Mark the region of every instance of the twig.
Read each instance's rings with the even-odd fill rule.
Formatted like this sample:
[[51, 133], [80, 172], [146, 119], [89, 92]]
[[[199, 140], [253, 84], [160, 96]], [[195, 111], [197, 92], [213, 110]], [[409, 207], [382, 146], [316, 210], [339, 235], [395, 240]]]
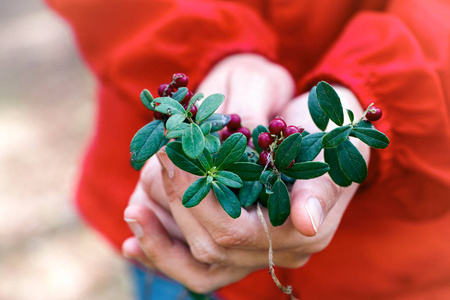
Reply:
[[268, 238], [269, 244], [269, 272], [272, 277], [272, 278], [276, 285], [280, 290], [286, 294], [290, 295], [291, 300], [297, 300], [292, 293], [292, 287], [290, 286], [284, 287], [280, 282], [275, 273], [273, 259], [273, 252], [271, 236], [269, 231], [268, 226], [265, 220], [262, 212], [260, 203], [258, 201], [257, 206], [257, 214], [263, 226], [265, 232]]

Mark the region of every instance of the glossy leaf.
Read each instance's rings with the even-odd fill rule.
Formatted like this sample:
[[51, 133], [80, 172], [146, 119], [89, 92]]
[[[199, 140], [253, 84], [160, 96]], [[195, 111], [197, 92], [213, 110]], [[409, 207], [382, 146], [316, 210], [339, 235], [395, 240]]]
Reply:
[[355, 128], [374, 128], [373, 124], [370, 121], [366, 120], [362, 120], [356, 124], [357, 125], [353, 127]]
[[218, 170], [223, 170], [228, 168], [240, 158], [246, 149], [247, 141], [246, 137], [241, 133], [234, 133], [225, 141], [219, 150], [216, 158], [214, 164]]
[[337, 147], [337, 153], [339, 164], [342, 170], [349, 179], [357, 183], [362, 183], [366, 179], [367, 175], [367, 166], [364, 158], [356, 147], [348, 140], [346, 140]]
[[154, 109], [152, 103], [154, 100], [154, 99], [150, 92], [146, 89], [145, 89], [141, 92], [140, 97], [140, 99], [143, 105], [148, 109], [153, 111]]
[[189, 90], [185, 87], [181, 87], [170, 97], [178, 102], [181, 102], [185, 97], [188, 91]]
[[322, 140], [322, 146], [325, 148], [332, 148], [336, 147], [347, 139], [352, 129], [352, 125], [347, 125], [345, 126], [337, 127], [325, 135]]
[[260, 134], [260, 133], [265, 132], [269, 132], [267, 128], [265, 126], [259, 125], [252, 131], [252, 141], [256, 151], [259, 153], [260, 153], [263, 151], [259, 145], [258, 144], [258, 138]]
[[344, 117], [343, 110], [339, 97], [334, 89], [327, 83], [321, 80], [316, 88], [316, 92], [318, 100], [319, 105], [326, 115], [335, 123], [340, 126], [342, 126], [344, 121]]
[[[182, 136], [183, 132], [187, 129], [189, 125], [186, 123], [180, 123], [177, 127], [171, 130], [168, 130], [166, 134], [166, 139], [178, 138]], [[180, 116], [182, 116], [181, 114]]]
[[295, 163], [292, 167], [287, 170], [282, 171], [284, 174], [292, 178], [299, 179], [309, 179], [318, 177], [328, 172], [329, 168], [328, 164], [323, 162], [303, 162], [299, 163]]
[[205, 148], [207, 148], [210, 153], [217, 153], [220, 148], [220, 139], [215, 136], [210, 134], [205, 136]]
[[353, 111], [352, 111], [349, 109], [346, 110], [349, 117], [351, 123], [353, 123], [354, 119], [354, 115]]
[[211, 170], [213, 167], [213, 159], [211, 154], [207, 148], [205, 147], [202, 153], [197, 159], [201, 164], [206, 171]]
[[211, 183], [208, 183], [206, 177], [201, 177], [203, 178], [198, 179], [187, 188], [182, 198], [182, 204], [186, 207], [188, 208], [193, 207], [199, 204], [208, 194], [211, 188]]
[[324, 150], [324, 157], [325, 161], [329, 164], [330, 169], [328, 172], [331, 178], [337, 185], [345, 187], [349, 186], [352, 182], [345, 174], [342, 170], [339, 164], [339, 161], [337, 155], [338, 151], [337, 148], [329, 148]]
[[241, 206], [239, 201], [236, 195], [226, 186], [219, 182], [214, 181], [212, 182], [213, 190], [215, 195], [222, 207], [229, 216], [233, 218], [238, 218], [241, 213]]
[[175, 115], [171, 115], [173, 116], [169, 117], [166, 123], [166, 129], [169, 131], [174, 129], [178, 127], [185, 119], [185, 115], [181, 114], [177, 114]]
[[242, 180], [247, 181], [252, 181], [259, 180], [262, 172], [264, 168], [261, 165], [249, 162], [237, 162], [226, 169], [238, 175]]
[[198, 110], [196, 117], [196, 122], [199, 123], [205, 120], [212, 115], [223, 102], [224, 100], [224, 95], [222, 94], [213, 94], [204, 99]]
[[302, 137], [300, 133], [296, 133], [289, 136], [281, 142], [276, 151], [274, 163], [278, 170], [283, 170], [287, 168], [297, 156], [300, 150], [301, 145], [302, 141]]
[[242, 187], [239, 191], [238, 198], [240, 202], [242, 207], [247, 207], [255, 203], [258, 199], [260, 195], [263, 188], [263, 184], [258, 181], [244, 181]]
[[212, 124], [210, 123], [201, 123], [200, 126], [200, 128], [202, 132], [205, 136], [209, 134], [211, 132]]
[[239, 176], [231, 172], [227, 171], [220, 171], [214, 174], [214, 178], [219, 182], [229, 187], [234, 188], [240, 188], [243, 186], [243, 182]]
[[268, 212], [270, 221], [273, 226], [280, 226], [285, 222], [288, 217], [290, 213], [290, 199], [288, 190], [285, 184], [282, 180], [277, 180], [274, 185], [272, 189], [273, 193], [269, 195], [268, 202]]
[[296, 158], [296, 162], [305, 162], [314, 160], [323, 148], [322, 144], [322, 140], [323, 136], [327, 133], [323, 132], [319, 132], [315, 133], [309, 134], [303, 137], [300, 150]]
[[199, 156], [202, 152], [205, 146], [205, 141], [204, 136], [199, 126], [194, 123], [190, 123], [187, 128], [183, 133], [182, 138], [182, 142], [183, 150], [187, 156], [191, 158], [195, 158]]
[[165, 139], [164, 136], [164, 123], [160, 120], [155, 120], [142, 127], [134, 136], [131, 142], [130, 147], [131, 158], [130, 159], [131, 165], [138, 171], [143, 165], [143, 163], [157, 152], [160, 148], [160, 146]]
[[214, 113], [204, 121], [203, 120], [202, 124], [209, 123], [212, 125], [211, 130], [211, 132], [215, 132], [220, 130], [224, 128], [228, 123], [230, 120], [230, 116], [228, 115], [218, 113]]
[[310, 91], [308, 97], [308, 106], [310, 114], [313, 120], [313, 121], [319, 129], [323, 131], [326, 130], [329, 121], [329, 117], [327, 116], [319, 105], [319, 104], [316, 92], [316, 86], [314, 86]]
[[154, 111], [155, 110], [161, 113], [169, 115], [181, 114], [185, 115], [186, 112], [182, 105], [179, 102], [168, 97], [162, 97], [155, 99], [153, 103], [156, 105], [156, 103], [159, 103], [159, 105], [154, 107]]
[[166, 146], [165, 150], [169, 158], [174, 164], [174, 165], [183, 170], [190, 173], [195, 175], [202, 176], [206, 174], [206, 171], [200, 162], [196, 159], [189, 158], [183, 151], [181, 142], [171, 142]]
[[383, 133], [373, 128], [354, 127], [352, 133], [353, 135], [358, 138], [363, 142], [371, 147], [375, 148], [382, 149], [386, 148], [389, 144], [389, 140], [387, 136]]

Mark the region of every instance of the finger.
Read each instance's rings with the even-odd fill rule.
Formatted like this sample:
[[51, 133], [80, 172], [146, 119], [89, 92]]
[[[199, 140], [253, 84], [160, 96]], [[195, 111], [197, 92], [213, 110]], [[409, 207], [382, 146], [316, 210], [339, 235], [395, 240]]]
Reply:
[[142, 250], [140, 246], [139, 242], [136, 237], [130, 237], [123, 242], [122, 247], [122, 253], [124, 257], [129, 259], [134, 260], [145, 266], [149, 269], [153, 270], [157, 268], [155, 266]]
[[208, 293], [226, 285], [241, 279], [252, 271], [246, 268], [224, 267], [217, 265], [209, 265], [198, 262], [190, 253], [186, 246], [171, 238], [167, 233], [152, 211], [141, 206], [131, 206], [126, 209], [125, 214], [126, 218], [130, 220], [135, 220], [136, 224], [136, 235], [142, 248], [147, 256], [157, 268], [172, 278], [180, 282], [187, 287], [192, 290], [199, 293]]
[[148, 196], [151, 199], [157, 203], [168, 212], [169, 208], [168, 207], [167, 196], [164, 189], [160, 188], [163, 183], [160, 175], [162, 170], [162, 166], [156, 156], [152, 156], [146, 163], [141, 171], [140, 176], [140, 181], [142, 188]]

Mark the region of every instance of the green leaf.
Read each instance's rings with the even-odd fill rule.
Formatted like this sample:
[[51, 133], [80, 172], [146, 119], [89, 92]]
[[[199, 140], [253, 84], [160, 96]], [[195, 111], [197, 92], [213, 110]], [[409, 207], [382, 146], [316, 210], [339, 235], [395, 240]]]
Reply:
[[227, 170], [232, 172], [238, 175], [242, 180], [247, 181], [252, 181], [259, 180], [262, 172], [264, 168], [261, 165], [249, 162], [236, 162], [227, 168]]
[[169, 117], [166, 123], [166, 129], [169, 131], [174, 129], [178, 127], [185, 119], [185, 115], [179, 114], [175, 114], [177, 115], [171, 115], [173, 116]]
[[155, 104], [159, 103], [159, 105], [154, 107], [154, 111], [155, 110], [161, 113], [169, 115], [181, 114], [185, 115], [187, 113], [186, 112], [182, 105], [178, 102], [168, 97], [162, 97], [155, 99], [153, 103]]
[[189, 158], [183, 151], [181, 142], [171, 142], [166, 146], [165, 150], [169, 158], [175, 166], [185, 171], [195, 175], [202, 176], [206, 174], [206, 171], [198, 160]]
[[150, 92], [146, 89], [145, 89], [141, 92], [140, 97], [140, 99], [143, 105], [148, 109], [153, 111], [154, 109], [153, 105], [152, 107], [152, 101], [153, 103], [154, 99]]
[[268, 194], [272, 194], [272, 187], [275, 182], [277, 178], [277, 176], [272, 170], [268, 170], [261, 173], [259, 180], [265, 187], [265, 192]]
[[281, 142], [276, 151], [274, 163], [278, 170], [283, 170], [287, 168], [297, 156], [300, 150], [302, 139], [302, 134], [296, 133], [289, 136]]
[[241, 133], [234, 133], [226, 140], [220, 148], [217, 155], [214, 164], [218, 170], [222, 170], [226, 169], [238, 160], [242, 155], [246, 149], [247, 141], [246, 137]]
[[194, 123], [190, 123], [187, 128], [183, 133], [182, 138], [182, 142], [183, 150], [187, 156], [191, 158], [195, 158], [199, 156], [202, 152], [205, 146], [205, 141], [204, 136], [199, 126]]
[[178, 102], [181, 102], [185, 97], [188, 91], [189, 90], [185, 87], [181, 87], [170, 97]]
[[292, 167], [287, 170], [284, 170], [282, 173], [292, 178], [299, 179], [308, 179], [315, 178], [321, 176], [329, 171], [329, 167], [327, 163], [321, 162], [303, 162], [299, 163], [295, 163]]
[[212, 169], [213, 167], [213, 159], [211, 154], [206, 147], [204, 149], [201, 155], [197, 158], [199, 162], [200, 162], [204, 169], [208, 171]]
[[260, 134], [260, 133], [265, 132], [269, 132], [267, 128], [265, 126], [259, 125], [253, 130], [252, 135], [252, 141], [256, 151], [259, 153], [260, 153], [263, 151], [258, 144], [258, 138]]
[[216, 173], [215, 172], [214, 176], [217, 181], [229, 187], [234, 188], [240, 188], [243, 186], [243, 182], [239, 176], [231, 172], [227, 171], [220, 171]]
[[323, 148], [322, 144], [322, 140], [323, 136], [327, 133], [323, 132], [318, 132], [316, 133], [308, 134], [307, 136], [303, 137], [300, 150], [296, 158], [296, 162], [305, 162], [314, 160]]
[[134, 136], [130, 144], [130, 150], [131, 156], [130, 161], [132, 166], [137, 170], [141, 168], [147, 159], [154, 155], [161, 147], [161, 145], [164, 140], [164, 123], [160, 120], [155, 120], [142, 127]]
[[239, 201], [236, 195], [226, 186], [219, 182], [214, 181], [212, 182], [213, 190], [215, 195], [222, 207], [229, 216], [233, 218], [238, 218], [241, 213], [241, 206]]
[[210, 134], [205, 136], [205, 148], [207, 148], [210, 153], [216, 153], [219, 151], [220, 147], [220, 139]]
[[344, 121], [344, 117], [343, 110], [339, 97], [334, 89], [327, 83], [325, 81], [321, 81], [317, 86], [316, 91], [318, 102], [321, 108], [330, 119], [335, 123], [340, 126], [342, 126]]
[[383, 133], [373, 128], [354, 127], [352, 133], [353, 135], [369, 146], [375, 148], [382, 149], [386, 148], [389, 144], [389, 140], [387, 136]]
[[346, 140], [337, 147], [337, 154], [339, 163], [342, 170], [349, 179], [357, 183], [362, 183], [366, 179], [367, 175], [367, 166], [364, 158], [356, 147], [348, 140]]
[[198, 93], [194, 95], [190, 100], [187, 107], [186, 111], [190, 111], [194, 104], [198, 101], [204, 97], [203, 93]]
[[183, 132], [187, 129], [189, 125], [186, 123], [181, 123], [175, 128], [171, 130], [168, 130], [166, 134], [166, 139], [178, 138], [182, 136]]
[[337, 148], [329, 148], [324, 150], [324, 156], [325, 162], [329, 163], [330, 169], [328, 172], [331, 178], [337, 185], [345, 187], [349, 186], [352, 182], [345, 174], [342, 170], [339, 164], [339, 161], [337, 155], [338, 151]]
[[322, 140], [322, 146], [325, 148], [332, 148], [336, 147], [347, 139], [352, 129], [352, 125], [347, 125], [345, 126], [337, 127], [325, 135]]
[[224, 128], [228, 123], [230, 120], [231, 119], [229, 115], [222, 114], [218, 113], [214, 113], [204, 121], [203, 120], [202, 124], [209, 123], [212, 125], [211, 130], [211, 132], [215, 132], [220, 130]]
[[310, 90], [308, 98], [308, 107], [313, 121], [318, 128], [323, 131], [326, 130], [329, 120], [329, 118], [324, 112], [319, 105], [319, 104], [316, 92], [316, 86], [315, 86]]
[[353, 123], [354, 119], [354, 113], [349, 109], [347, 109], [347, 113], [349, 117], [351, 123]]
[[361, 121], [357, 123], [354, 127], [361, 128], [374, 128], [373, 124], [370, 121], [366, 120], [361, 120]]
[[268, 212], [270, 221], [273, 226], [279, 226], [283, 224], [289, 216], [290, 212], [290, 199], [288, 190], [285, 184], [282, 180], [277, 180], [273, 186], [273, 193], [269, 195], [268, 204]]
[[223, 103], [224, 99], [224, 95], [222, 94], [213, 94], [209, 96], [202, 102], [202, 103], [198, 109], [198, 111], [196, 117], [196, 122], [199, 123], [205, 120], [215, 112], [219, 106]]
[[186, 207], [188, 208], [193, 207], [197, 205], [206, 197], [209, 192], [211, 188], [211, 183], [208, 183], [206, 177], [201, 177], [203, 178], [198, 179], [187, 188], [182, 198], [182, 204]]
[[212, 124], [210, 123], [202, 123], [201, 125], [200, 123], [200, 128], [202, 132], [205, 136], [209, 134], [211, 132]]
[[247, 207], [251, 205], [257, 201], [260, 195], [263, 188], [263, 185], [258, 181], [244, 181], [242, 187], [239, 191], [238, 198], [240, 202], [242, 207]]

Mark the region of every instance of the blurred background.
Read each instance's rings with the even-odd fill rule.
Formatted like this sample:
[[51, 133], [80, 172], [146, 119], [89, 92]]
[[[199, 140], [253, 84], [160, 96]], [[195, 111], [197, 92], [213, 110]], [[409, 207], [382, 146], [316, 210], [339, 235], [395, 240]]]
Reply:
[[71, 202], [73, 187], [77, 174], [77, 165], [82, 155], [93, 119], [94, 105], [93, 98], [95, 93], [93, 79], [78, 55], [74, 41], [67, 24], [38, 0], [0, 0], [0, 296], [0, 300], [32, 299], [130, 299], [132, 294], [125, 262], [109, 246], [103, 238], [86, 227], [79, 218]]

